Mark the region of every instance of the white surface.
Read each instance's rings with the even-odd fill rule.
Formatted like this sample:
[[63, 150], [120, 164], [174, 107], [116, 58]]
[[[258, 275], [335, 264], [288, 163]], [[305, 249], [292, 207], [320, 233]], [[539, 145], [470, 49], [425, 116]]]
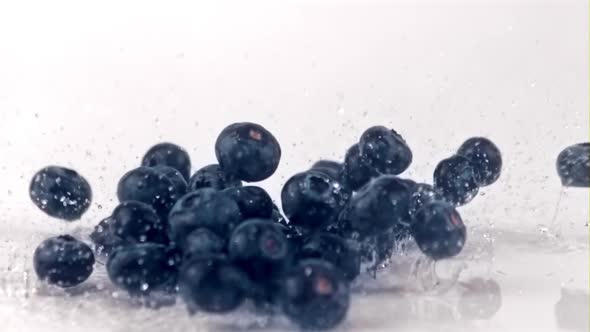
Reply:
[[[555, 156], [567, 145], [588, 140], [588, 3], [584, 1], [416, 1], [333, 1], [211, 2], [201, 5], [137, 6], [106, 2], [91, 6], [65, 2], [0, 4], [0, 212], [1, 274], [0, 315], [4, 331], [196, 331], [219, 329], [225, 318], [187, 317], [181, 305], [156, 312], [129, 307], [129, 302], [112, 300], [108, 291], [90, 292], [87, 299], [32, 293], [25, 298], [22, 291], [35, 289], [34, 275], [27, 287], [21, 276], [30, 269], [30, 254], [40, 239], [56, 233], [88, 230], [115, 206], [115, 184], [125, 170], [137, 165], [144, 151], [159, 140], [173, 141], [188, 148], [196, 168], [214, 161], [213, 143], [219, 131], [228, 123], [247, 120], [261, 123], [276, 134], [283, 147], [283, 160], [275, 177], [262, 183], [276, 198], [286, 178], [321, 157], [340, 158], [366, 127], [376, 124], [390, 125], [404, 135], [414, 151], [414, 162], [406, 176], [429, 182], [436, 162], [452, 153], [468, 136], [485, 135], [494, 140], [504, 152], [505, 166], [501, 179], [461, 212], [471, 229], [468, 251], [458, 260], [468, 264], [461, 277], [480, 276], [496, 279], [503, 288], [503, 306], [490, 321], [468, 322], [437, 314], [439, 301], [453, 307], [453, 292], [435, 297], [426, 294], [378, 292], [355, 296], [345, 330], [422, 330], [436, 327], [448, 330], [517, 331], [556, 331], [554, 308], [562, 288], [588, 290], [588, 190], [566, 190], [554, 222], [553, 217], [561, 188], [554, 167]], [[81, 222], [69, 226], [45, 216], [29, 202], [27, 187], [33, 173], [47, 164], [62, 164], [79, 170], [91, 182], [96, 196], [92, 208]], [[225, 329], [251, 323], [254, 316], [243, 314], [243, 320]], [[396, 278], [396, 271], [390, 268], [381, 278]]]

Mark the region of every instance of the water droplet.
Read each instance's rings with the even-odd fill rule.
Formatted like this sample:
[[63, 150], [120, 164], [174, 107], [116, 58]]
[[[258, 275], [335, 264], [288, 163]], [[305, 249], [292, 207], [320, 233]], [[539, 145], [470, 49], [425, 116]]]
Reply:
[[145, 283], [144, 282], [141, 286], [141, 290], [144, 291], [148, 290], [149, 288], [149, 284]]

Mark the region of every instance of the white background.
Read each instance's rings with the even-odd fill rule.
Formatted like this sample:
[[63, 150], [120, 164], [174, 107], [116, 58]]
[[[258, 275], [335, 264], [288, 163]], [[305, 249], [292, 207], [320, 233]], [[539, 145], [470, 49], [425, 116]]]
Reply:
[[[322, 157], [339, 159], [369, 125], [388, 125], [404, 135], [414, 152], [414, 163], [406, 175], [429, 183], [437, 161], [451, 155], [466, 137], [483, 134], [495, 141], [504, 154], [505, 165], [501, 179], [461, 212], [469, 224], [536, 235], [547, 228], [562, 235], [566, 244], [588, 244], [588, 190], [567, 190], [553, 222], [553, 216], [561, 189], [555, 170], [555, 158], [563, 147], [588, 140], [588, 40], [588, 2], [564, 0], [509, 1], [505, 0], [439, 1], [208, 1], [168, 4], [100, 2], [90, 5], [79, 2], [0, 2], [0, 231], [8, 242], [18, 234], [28, 238], [95, 224], [115, 205], [116, 180], [128, 169], [137, 166], [142, 155], [150, 146], [162, 140], [178, 143], [189, 150], [195, 169], [215, 161], [213, 144], [218, 133], [229, 123], [241, 121], [259, 122], [273, 132], [282, 145], [283, 159], [275, 176], [261, 184], [276, 198], [285, 179]], [[76, 225], [67, 225], [44, 216], [29, 201], [27, 189], [32, 173], [48, 164], [65, 165], [79, 170], [92, 184], [95, 196], [91, 211]], [[546, 268], [564, 273], [551, 282], [555, 289], [546, 298], [557, 300], [558, 286], [574, 278], [576, 287], [588, 287], [587, 253], [567, 262], [574, 272], [561, 265]], [[543, 264], [542, 260], [518, 263], [518, 252], [507, 255], [506, 263], [521, 272], [510, 281], [515, 299], [528, 279], [523, 265]], [[503, 325], [503, 329], [554, 328], [553, 315], [547, 311], [548, 318]], [[504, 306], [504, 319], [519, 319]], [[540, 310], [552, 310], [553, 301]]]

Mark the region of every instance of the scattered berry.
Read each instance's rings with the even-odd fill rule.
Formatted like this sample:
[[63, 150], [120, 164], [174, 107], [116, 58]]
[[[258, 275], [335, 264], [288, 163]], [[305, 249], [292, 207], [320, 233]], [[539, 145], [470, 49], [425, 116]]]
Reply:
[[172, 252], [166, 246], [153, 243], [143, 243], [130, 245], [120, 248], [115, 251], [110, 255], [106, 265], [108, 275], [113, 284], [127, 291], [132, 295], [138, 295], [147, 294], [153, 291], [165, 289], [171, 287], [176, 283], [177, 277], [177, 262], [174, 258]]
[[243, 219], [258, 218], [262, 218], [267, 219], [271, 217], [273, 212], [273, 203], [271, 198], [265, 190], [256, 186], [246, 186], [242, 187], [236, 187], [225, 189], [224, 192], [235, 200], [240, 210]]
[[84, 243], [69, 235], [62, 235], [47, 239], [40, 244], [35, 250], [33, 259], [35, 271], [40, 279], [45, 281], [50, 284], [65, 288], [75, 286], [85, 281], [91, 275], [95, 261], [94, 255], [90, 247]]
[[325, 260], [341, 270], [346, 278], [351, 281], [355, 279], [360, 273], [360, 257], [357, 250], [343, 238], [336, 235], [324, 232], [320, 232], [313, 235], [306, 240], [297, 254], [298, 259], [308, 259], [312, 258]]
[[331, 264], [321, 260], [310, 259], [301, 261], [288, 273], [283, 282], [282, 298], [283, 302], [283, 311], [289, 318], [303, 329], [315, 330], [332, 328], [341, 322], [346, 316], [349, 306], [349, 286], [342, 272]]
[[180, 271], [179, 284], [179, 290], [187, 306], [190, 313], [194, 313], [199, 310], [214, 313], [224, 313], [234, 310], [242, 304], [245, 298], [245, 294], [243, 289], [249, 282], [247, 277], [243, 271], [233, 265], [225, 256], [219, 255], [214, 255], [203, 257], [196, 257], [189, 261], [184, 263]]
[[165, 223], [161, 221], [155, 210], [149, 205], [136, 201], [127, 201], [118, 205], [113, 212], [112, 216], [113, 222], [111, 226], [116, 236], [125, 241], [131, 243], [136, 243], [149, 242], [165, 244], [169, 242], [167, 235]]
[[189, 184], [190, 190], [193, 191], [203, 188], [212, 188], [218, 190], [222, 190], [227, 188], [238, 187], [242, 186], [242, 182], [239, 180], [228, 174], [217, 164], [212, 164], [199, 169], [191, 178]]
[[254, 182], [261, 181], [271, 176], [276, 170], [279, 164], [281, 153], [281, 149], [279, 144], [273, 135], [268, 130], [257, 124], [245, 122], [230, 125], [223, 130], [218, 137], [215, 146], [215, 150], [218, 161], [222, 168], [239, 179], [248, 182]]
[[359, 150], [364, 162], [377, 171], [382, 174], [387, 174], [396, 175], [400, 174], [410, 166], [413, 157], [410, 149], [404, 139], [395, 131], [382, 126], [375, 126], [368, 129], [363, 133], [359, 142]]
[[68, 221], [79, 220], [89, 207], [92, 199], [92, 192], [90, 186], [86, 180], [75, 171], [64, 167], [54, 166], [48, 166], [37, 172], [34, 176], [30, 184], [29, 191], [30, 197], [36, 206], [50, 216]]
[[323, 172], [335, 180], [340, 180], [343, 170], [343, 164], [335, 161], [329, 160], [320, 160], [312, 165], [311, 169]]
[[459, 214], [452, 205], [445, 202], [432, 202], [422, 207], [414, 216], [411, 226], [412, 234], [421, 251], [428, 256], [436, 260], [452, 257], [460, 253], [466, 241], [466, 228]]
[[117, 236], [113, 226], [114, 220], [112, 217], [107, 217], [101, 221], [95, 226], [93, 231], [89, 236], [91, 240], [95, 246], [95, 251], [98, 255], [102, 255], [107, 257], [115, 250], [121, 247], [130, 244], [124, 240]]
[[410, 216], [415, 215], [420, 208], [427, 204], [436, 201], [440, 201], [444, 199], [439, 193], [435, 191], [433, 186], [425, 183], [420, 183], [415, 185], [411, 195], [409, 208], [409, 212]]
[[355, 144], [346, 152], [345, 159], [343, 166], [343, 179], [346, 186], [352, 190], [358, 190], [369, 182], [373, 178], [377, 177], [379, 174], [375, 169], [365, 163], [361, 156], [358, 144]]
[[138, 201], [152, 206], [161, 218], [166, 220], [167, 216], [175, 202], [184, 194], [175, 190], [174, 182], [170, 178], [154, 168], [144, 167], [140, 167], [126, 173], [119, 182], [117, 190], [117, 194], [120, 202], [131, 201]]
[[574, 187], [590, 187], [590, 143], [579, 143], [565, 148], [559, 155], [556, 163], [557, 171], [563, 186]]
[[468, 203], [477, 195], [479, 188], [476, 177], [475, 169], [470, 160], [460, 155], [455, 155], [451, 157], [443, 160], [435, 167], [434, 176], [434, 187], [436, 191], [440, 192], [444, 199], [456, 206], [460, 206]]
[[182, 250], [184, 254], [184, 258], [188, 260], [193, 257], [207, 256], [213, 254], [219, 254], [223, 252], [226, 246], [226, 241], [213, 232], [206, 228], [198, 228], [187, 235]]
[[183, 196], [174, 206], [168, 218], [170, 239], [180, 248], [184, 247], [184, 242], [187, 235], [198, 228], [207, 228], [223, 238], [228, 238], [232, 231], [239, 223], [242, 219], [239, 207], [235, 201], [229, 196], [226, 193], [209, 188], [203, 188]]
[[483, 137], [474, 137], [465, 141], [458, 150], [457, 154], [465, 157], [471, 161], [474, 167], [476, 176], [477, 184], [480, 186], [487, 186], [495, 182], [499, 178], [502, 167], [502, 156], [500, 151], [494, 143], [488, 139]]
[[311, 229], [316, 229], [328, 223], [333, 219], [344, 204], [344, 192], [340, 186], [324, 173], [315, 170], [311, 170], [294, 175], [286, 182], [281, 192], [282, 206], [285, 213], [291, 224]]
[[191, 163], [188, 153], [181, 147], [171, 143], [159, 143], [148, 150], [142, 160], [142, 166], [152, 167], [157, 166], [168, 166], [177, 170], [183, 177], [185, 181], [188, 181], [190, 175]]
[[266, 281], [280, 277], [289, 262], [291, 255], [289, 244], [281, 226], [267, 219], [249, 219], [240, 224], [233, 232], [230, 238], [228, 249], [230, 257], [236, 264], [249, 274], [254, 281]]
[[155, 166], [154, 169], [162, 176], [167, 178], [172, 182], [172, 186], [168, 188], [171, 193], [176, 197], [180, 197], [184, 195], [188, 190], [188, 185], [185, 179], [181, 173], [177, 170], [171, 167], [167, 166]]
[[402, 223], [408, 223], [410, 218], [409, 213], [409, 207], [411, 191], [410, 183], [393, 175], [383, 175], [374, 180], [355, 195], [350, 201], [341, 215], [341, 222], [349, 225], [351, 229], [357, 232], [363, 237], [376, 235], [390, 229], [396, 225]]

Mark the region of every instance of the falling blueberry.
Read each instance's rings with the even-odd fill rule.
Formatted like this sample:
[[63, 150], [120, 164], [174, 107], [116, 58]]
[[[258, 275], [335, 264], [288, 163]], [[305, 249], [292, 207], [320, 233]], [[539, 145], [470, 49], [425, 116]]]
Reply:
[[563, 186], [572, 187], [590, 187], [590, 143], [579, 143], [565, 148], [559, 155], [556, 163], [557, 171]]
[[378, 176], [379, 174], [375, 169], [367, 164], [361, 156], [359, 149], [359, 145], [355, 144], [347, 150], [343, 167], [343, 180], [347, 187], [354, 191], [358, 190], [369, 182], [373, 178]]
[[412, 152], [403, 138], [395, 131], [382, 126], [375, 126], [368, 129], [363, 133], [359, 142], [359, 148], [361, 156], [366, 163], [382, 174], [387, 174], [396, 175], [400, 174], [410, 166], [413, 157]]
[[322, 260], [311, 259], [300, 261], [287, 275], [283, 281], [282, 308], [287, 317], [304, 330], [316, 330], [333, 328], [345, 318], [349, 308], [350, 296], [348, 283], [342, 272], [331, 264]]
[[94, 255], [90, 247], [84, 243], [69, 235], [63, 235], [50, 238], [42, 242], [35, 250], [33, 259], [35, 271], [40, 279], [45, 281], [50, 284], [65, 288], [75, 286], [85, 281], [91, 275], [95, 261]]
[[228, 238], [232, 231], [239, 223], [242, 219], [239, 207], [235, 201], [226, 193], [209, 188], [203, 188], [183, 196], [174, 206], [168, 218], [170, 239], [179, 247], [183, 247], [186, 236], [194, 230], [201, 228], [206, 228], [212, 231], [222, 238]]
[[476, 196], [479, 190], [475, 168], [470, 160], [460, 155], [455, 155], [439, 162], [434, 172], [434, 188], [449, 202], [456, 206], [460, 206], [468, 203]]
[[212, 188], [218, 190], [222, 190], [227, 188], [238, 187], [242, 186], [242, 182], [226, 172], [217, 164], [212, 164], [199, 169], [190, 179], [189, 184], [190, 190], [193, 191], [203, 188]]
[[73, 221], [79, 219], [87, 210], [91, 204], [92, 196], [91, 187], [85, 179], [75, 171], [64, 167], [54, 166], [48, 166], [37, 172], [34, 176], [30, 184], [29, 191], [30, 197], [36, 206], [50, 216], [68, 221]]
[[261, 181], [271, 176], [277, 170], [281, 156], [281, 149], [279, 144], [275, 137], [266, 129], [260, 125], [252, 123], [244, 122], [230, 125], [223, 130], [218, 137], [215, 144], [215, 151], [218, 162], [225, 171], [239, 179], [248, 182], [254, 182]]
[[460, 253], [464, 246], [466, 239], [466, 229], [461, 217], [454, 207], [448, 203], [444, 202], [432, 202], [422, 207], [414, 216], [411, 226], [411, 231], [413, 236], [421, 251], [428, 256], [436, 260], [455, 256]]
[[177, 145], [170, 143], [160, 143], [149, 149], [142, 159], [142, 166], [152, 167], [157, 166], [168, 166], [173, 168], [180, 172], [185, 180], [188, 181], [190, 175], [191, 165], [190, 157], [184, 149]]
[[502, 156], [500, 151], [492, 141], [483, 137], [474, 137], [465, 141], [458, 150], [457, 154], [465, 157], [471, 161], [475, 169], [476, 179], [479, 186], [487, 186], [495, 182], [499, 178], [502, 167]]

